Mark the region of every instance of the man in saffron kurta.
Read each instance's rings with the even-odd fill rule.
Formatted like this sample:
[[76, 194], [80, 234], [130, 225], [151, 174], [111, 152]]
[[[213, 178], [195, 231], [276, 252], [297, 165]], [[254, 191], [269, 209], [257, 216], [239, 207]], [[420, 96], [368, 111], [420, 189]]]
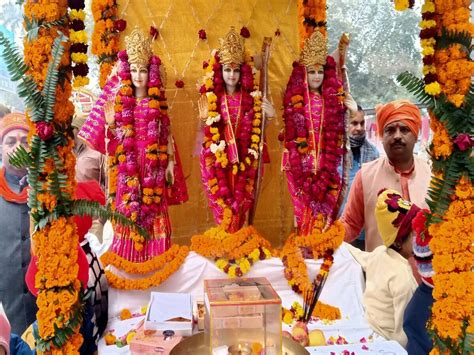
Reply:
[[30, 241], [26, 181], [27, 169], [18, 169], [9, 164], [9, 157], [20, 145], [27, 148], [27, 138], [28, 128], [25, 115], [17, 113], [5, 115], [0, 124], [0, 141], [3, 147], [2, 153], [3, 167], [0, 171], [0, 225], [2, 229], [0, 233], [0, 268], [2, 275], [0, 279], [0, 301], [3, 305], [6, 314], [11, 323], [12, 333], [21, 334], [35, 320], [37, 308], [34, 297], [29, 293], [24, 280], [25, 275], [30, 259]]
[[378, 134], [382, 139], [383, 145], [387, 156], [362, 165], [361, 169], [356, 175], [352, 184], [345, 210], [342, 219], [346, 232], [345, 241], [350, 242], [357, 238], [361, 230], [365, 227], [366, 237], [365, 246], [367, 251], [371, 251], [383, 243], [378, 231], [374, 213], [378, 191], [384, 188], [394, 189], [402, 192], [402, 197], [423, 208], [427, 207], [425, 201], [431, 176], [431, 171], [427, 161], [413, 155], [413, 151], [421, 126], [421, 115], [419, 109], [407, 100], [398, 100], [376, 107]]

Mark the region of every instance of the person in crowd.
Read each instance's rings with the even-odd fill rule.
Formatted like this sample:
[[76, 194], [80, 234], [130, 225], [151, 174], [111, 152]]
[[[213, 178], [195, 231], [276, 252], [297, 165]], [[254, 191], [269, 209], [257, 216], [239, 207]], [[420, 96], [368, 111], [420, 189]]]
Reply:
[[[6, 106], [2, 104], [0, 104], [0, 120], [6, 115], [10, 113], [11, 112], [9, 108]], [[0, 168], [2, 165], [2, 161], [1, 152], [2, 146], [0, 141]]]
[[404, 347], [407, 345], [407, 337], [403, 330], [403, 315], [406, 307], [417, 287], [416, 281], [407, 259], [413, 255], [412, 240], [412, 220], [420, 209], [414, 204], [403, 199], [397, 191], [387, 189], [379, 192], [375, 210], [376, 223], [378, 227], [383, 244], [371, 252], [366, 252], [347, 244], [350, 252], [366, 273], [366, 287], [363, 298], [366, 319], [372, 328], [380, 335], [389, 340], [394, 340]]
[[433, 290], [434, 286], [432, 278], [434, 274], [432, 263], [433, 255], [430, 249], [429, 244], [432, 238], [424, 227], [426, 218], [425, 214], [430, 212], [426, 210], [421, 210], [417, 215], [412, 224], [417, 236], [413, 241], [413, 250], [417, 268], [422, 280], [406, 308], [404, 315], [403, 328], [408, 340], [407, 349], [408, 355], [429, 354], [433, 347], [433, 343], [427, 329], [427, 323], [431, 315], [431, 308], [434, 302], [433, 295]]
[[423, 208], [427, 207], [425, 201], [431, 176], [430, 167], [426, 161], [413, 155], [413, 151], [421, 126], [421, 116], [419, 108], [407, 100], [397, 100], [376, 107], [377, 133], [381, 137], [386, 157], [382, 157], [363, 165], [356, 174], [350, 190], [346, 206], [341, 219], [344, 225], [346, 233], [345, 242], [351, 242], [360, 236], [361, 229], [365, 229], [365, 247], [366, 251], [372, 251], [383, 242], [378, 230], [374, 212], [377, 199], [377, 192], [384, 188], [390, 188], [401, 192], [404, 199], [410, 201]]
[[9, 157], [19, 146], [28, 147], [27, 136], [29, 129], [25, 115], [20, 113], [11, 113], [0, 119], [0, 141], [3, 147], [2, 154], [3, 166], [0, 170], [0, 225], [2, 229], [0, 236], [0, 269], [2, 273], [0, 280], [0, 301], [3, 305], [7, 317], [10, 321], [12, 332], [19, 335], [35, 320], [37, 309], [34, 297], [29, 293], [24, 281], [25, 274], [30, 260], [30, 228], [27, 200], [28, 196], [27, 187], [27, 170], [23, 168], [19, 169], [10, 164]]
[[[350, 168], [348, 178], [349, 178], [347, 191], [349, 191], [356, 174], [361, 168], [362, 164], [372, 161], [380, 157], [377, 149], [373, 144], [369, 142], [366, 136], [365, 119], [365, 115], [361, 106], [357, 104], [357, 112], [350, 117], [349, 126], [350, 156]], [[365, 246], [365, 233], [363, 229], [358, 238], [351, 243], [364, 251]], [[347, 201], [347, 194], [344, 199], [344, 203], [340, 211], [342, 212]]]

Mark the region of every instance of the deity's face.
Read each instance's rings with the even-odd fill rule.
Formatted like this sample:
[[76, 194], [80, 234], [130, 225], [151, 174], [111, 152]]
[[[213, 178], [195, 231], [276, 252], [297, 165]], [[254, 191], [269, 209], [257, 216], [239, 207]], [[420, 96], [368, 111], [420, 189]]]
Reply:
[[324, 70], [322, 66], [311, 65], [306, 67], [307, 76], [307, 80], [310, 91], [317, 92], [319, 92], [324, 78]]
[[149, 74], [147, 66], [145, 66], [141, 64], [131, 64], [130, 67], [130, 71], [133, 85], [134, 85], [136, 89], [143, 89], [147, 87]]
[[27, 131], [23, 129], [13, 129], [6, 133], [2, 141], [2, 161], [5, 168], [11, 173], [15, 175], [22, 176], [26, 174], [26, 168], [19, 169], [9, 164], [9, 156], [14, 153], [19, 146], [23, 146], [26, 150], [28, 148], [27, 137]]
[[222, 68], [222, 73], [224, 82], [226, 86], [226, 90], [229, 92], [234, 92], [238, 84], [240, 79], [241, 71], [240, 66], [235, 64], [224, 64]]

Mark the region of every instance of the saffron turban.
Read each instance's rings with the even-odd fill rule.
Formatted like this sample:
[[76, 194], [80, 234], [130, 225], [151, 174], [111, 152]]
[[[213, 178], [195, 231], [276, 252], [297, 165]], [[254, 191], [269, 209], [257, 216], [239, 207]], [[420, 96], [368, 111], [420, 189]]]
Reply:
[[400, 241], [412, 231], [412, 221], [420, 210], [420, 208], [409, 201], [404, 200], [400, 194], [397, 191], [389, 189], [384, 189], [379, 192], [375, 210], [375, 214], [378, 230], [384, 245], [389, 248], [395, 241]]
[[385, 126], [391, 123], [399, 121], [405, 124], [416, 137], [417, 137], [421, 128], [421, 113], [417, 106], [407, 100], [396, 100], [383, 105], [379, 105], [375, 106], [377, 126], [377, 132], [380, 137], [382, 137]]
[[10, 131], [16, 129], [22, 129], [29, 132], [29, 127], [26, 120], [26, 116], [22, 113], [11, 113], [4, 116], [0, 121], [0, 142], [2, 141], [4, 136]]

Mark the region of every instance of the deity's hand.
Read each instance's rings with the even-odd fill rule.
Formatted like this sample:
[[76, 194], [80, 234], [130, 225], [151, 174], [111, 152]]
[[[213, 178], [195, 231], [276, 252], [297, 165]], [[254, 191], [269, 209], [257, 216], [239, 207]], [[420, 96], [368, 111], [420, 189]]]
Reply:
[[108, 77], [109, 78], [111, 78], [117, 75], [119, 67], [119, 61], [117, 61], [114, 66], [113, 66], [111, 71]]
[[208, 102], [207, 97], [206, 95], [202, 95], [198, 100], [198, 102], [199, 116], [201, 120], [206, 120], [208, 117]]
[[271, 102], [266, 98], [263, 98], [262, 103], [262, 109], [267, 119], [270, 120], [275, 117], [276, 113], [275, 109]]
[[173, 185], [174, 183], [174, 162], [173, 160], [169, 160], [165, 173], [166, 179], [166, 181], [168, 185]]
[[105, 117], [107, 125], [111, 126], [115, 124], [115, 115], [114, 106], [113, 102], [110, 102], [110, 101], [105, 104], [104, 109]]
[[347, 93], [344, 100], [344, 104], [349, 111], [350, 111], [350, 115], [351, 117], [355, 115], [357, 113], [358, 109], [357, 104], [351, 95]]

